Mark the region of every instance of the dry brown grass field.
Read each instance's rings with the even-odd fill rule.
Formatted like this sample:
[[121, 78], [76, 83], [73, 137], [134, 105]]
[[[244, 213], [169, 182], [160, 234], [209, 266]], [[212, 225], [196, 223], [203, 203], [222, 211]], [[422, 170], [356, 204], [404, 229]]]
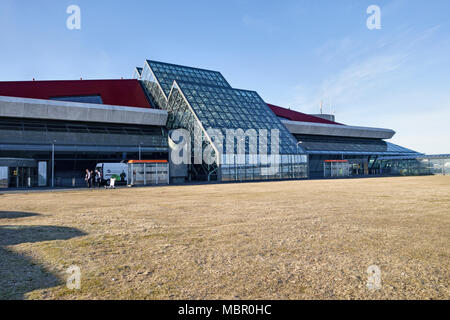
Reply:
[[[106, 190], [82, 190], [9, 194], [0, 194], [0, 299], [423, 299], [450, 299], [450, 176], [432, 176], [341, 180], [293, 181], [235, 184], [198, 185]], [[81, 290], [70, 290], [66, 287], [67, 267], [77, 265], [81, 270]], [[375, 264], [381, 269], [381, 290], [367, 289], [367, 268]]]

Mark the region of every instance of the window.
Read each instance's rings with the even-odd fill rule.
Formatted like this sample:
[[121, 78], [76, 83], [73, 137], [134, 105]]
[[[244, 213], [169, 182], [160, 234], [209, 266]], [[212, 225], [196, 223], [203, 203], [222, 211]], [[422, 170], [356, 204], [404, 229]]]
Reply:
[[73, 102], [85, 103], [100, 104], [104, 104], [100, 95], [83, 95], [81, 96], [69, 96], [55, 97], [51, 97], [50, 100], [62, 101]]

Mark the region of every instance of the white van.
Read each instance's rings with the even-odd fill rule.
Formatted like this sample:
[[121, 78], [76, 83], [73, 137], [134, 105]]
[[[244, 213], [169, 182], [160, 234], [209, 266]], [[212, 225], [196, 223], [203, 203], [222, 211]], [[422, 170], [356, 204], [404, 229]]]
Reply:
[[100, 170], [102, 175], [101, 174], [102, 184], [106, 184], [109, 185], [111, 177], [116, 179], [116, 183], [126, 183], [127, 179], [127, 171], [128, 165], [125, 163], [98, 163], [96, 166], [96, 170]]

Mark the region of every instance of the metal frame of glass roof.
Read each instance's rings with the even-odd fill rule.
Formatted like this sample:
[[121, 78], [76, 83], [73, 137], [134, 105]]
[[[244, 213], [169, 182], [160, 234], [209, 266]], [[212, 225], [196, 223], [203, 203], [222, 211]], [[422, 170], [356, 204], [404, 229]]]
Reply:
[[319, 140], [304, 138], [306, 137], [296, 136], [297, 137], [308, 154], [319, 154], [342, 155], [358, 155], [365, 156], [369, 155], [378, 156], [419, 155], [421, 154], [413, 150], [405, 148], [383, 140], [363, 139], [342, 139], [330, 137], [323, 137]]
[[[230, 88], [205, 86], [186, 82], [175, 81], [176, 86], [180, 89], [188, 104], [202, 125], [204, 129], [212, 128], [221, 130], [225, 136], [227, 129], [260, 130], [267, 130], [268, 134], [267, 139], [270, 140], [270, 130], [274, 129], [279, 130], [280, 136], [280, 153], [285, 154], [296, 154], [297, 150], [296, 146], [297, 142], [295, 139], [274, 114], [256, 92], [252, 91]], [[269, 148], [268, 153], [272, 152]]]
[[[342, 151], [307, 151], [308, 154], [317, 154], [338, 155], [351, 155], [372, 156], [383, 156], [383, 155], [387, 156], [392, 155], [397, 155], [397, 157], [399, 153], [389, 152], [362, 152]], [[404, 156], [412, 156], [410, 157], [415, 158], [418, 157], [413, 155], [415, 154], [407, 154]], [[401, 156], [398, 158], [402, 158]]]
[[386, 160], [405, 160], [424, 159], [450, 159], [450, 154], [441, 154], [431, 155], [421, 154], [418, 154], [414, 155], [408, 155], [396, 156], [382, 157], [378, 158], [379, 161]]
[[165, 94], [166, 98], [168, 98], [174, 80], [186, 82], [190, 82], [198, 84], [231, 88], [229, 84], [220, 72], [209, 70], [184, 66], [160, 62], [152, 60], [146, 60], [146, 64], [150, 69], [153, 75], [160, 85], [161, 88]]
[[[203, 134], [219, 156], [216, 160], [218, 165], [226, 165], [224, 150], [220, 148], [208, 134], [208, 129], [218, 129], [223, 131], [228, 129], [259, 130], [268, 130], [267, 142], [271, 137], [269, 131], [275, 129], [279, 131], [281, 167], [287, 173], [276, 178], [290, 178], [307, 177], [291, 174], [289, 170], [304, 170], [294, 165], [301, 164], [306, 166], [307, 160], [303, 149], [299, 147], [296, 140], [257, 93], [253, 91], [233, 89], [219, 72], [147, 60], [142, 73], [142, 79], [144, 86], [158, 107], [169, 111], [168, 127], [172, 129], [181, 128], [187, 128], [190, 132], [194, 132], [195, 128], [200, 128]], [[250, 175], [253, 179], [258, 173], [254, 169], [245, 168], [245, 181]], [[291, 169], [282, 167], [284, 163], [291, 165]], [[246, 145], [246, 152], [249, 152], [249, 141]], [[241, 168], [235, 168], [233, 174], [237, 172]], [[234, 158], [232, 163], [237, 164]]]

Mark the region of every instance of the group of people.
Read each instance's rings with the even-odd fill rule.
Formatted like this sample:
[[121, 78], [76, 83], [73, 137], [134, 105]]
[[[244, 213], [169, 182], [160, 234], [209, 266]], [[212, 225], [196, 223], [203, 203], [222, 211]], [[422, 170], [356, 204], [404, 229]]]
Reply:
[[101, 171], [102, 170], [96, 169], [94, 173], [94, 171], [87, 169], [86, 170], [85, 179], [87, 187], [90, 188], [96, 187], [95, 186], [96, 184], [98, 188], [100, 188], [102, 180], [102, 176]]

